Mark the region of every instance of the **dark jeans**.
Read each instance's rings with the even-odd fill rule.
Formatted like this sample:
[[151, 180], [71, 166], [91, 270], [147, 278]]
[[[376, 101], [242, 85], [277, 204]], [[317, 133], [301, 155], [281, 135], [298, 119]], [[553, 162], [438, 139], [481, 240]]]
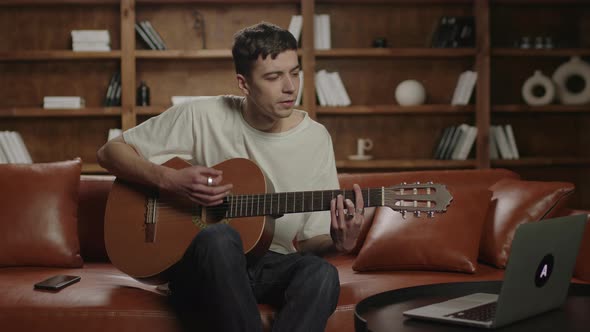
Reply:
[[207, 325], [207, 331], [262, 331], [262, 323], [257, 303], [269, 304], [278, 309], [273, 325], [273, 331], [324, 331], [327, 320], [336, 307], [340, 289], [337, 269], [321, 258], [313, 255], [305, 255], [297, 253], [285, 255], [269, 252], [252, 265], [247, 264], [239, 234], [230, 226], [223, 224], [216, 224], [206, 228], [197, 235], [176, 267], [170, 281], [171, 299], [187, 329], [202, 332]]

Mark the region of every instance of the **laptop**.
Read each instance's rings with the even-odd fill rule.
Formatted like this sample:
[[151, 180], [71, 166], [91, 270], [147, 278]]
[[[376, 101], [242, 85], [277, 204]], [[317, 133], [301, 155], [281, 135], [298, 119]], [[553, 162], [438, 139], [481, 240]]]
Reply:
[[549, 219], [520, 225], [515, 232], [500, 294], [477, 293], [402, 312], [405, 316], [422, 319], [487, 328], [497, 328], [562, 306], [566, 299], [577, 256], [588, 216], [584, 214]]

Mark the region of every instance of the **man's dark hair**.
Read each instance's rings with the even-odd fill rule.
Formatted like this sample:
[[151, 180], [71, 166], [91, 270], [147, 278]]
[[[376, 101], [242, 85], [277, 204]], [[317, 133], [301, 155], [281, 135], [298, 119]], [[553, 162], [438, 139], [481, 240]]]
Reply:
[[260, 55], [264, 61], [269, 54], [273, 60], [281, 53], [287, 50], [297, 50], [297, 42], [295, 38], [289, 31], [270, 23], [262, 22], [257, 24], [243, 29], [237, 32], [234, 36], [234, 44], [232, 48], [232, 53], [236, 71], [239, 74], [250, 77], [252, 67]]

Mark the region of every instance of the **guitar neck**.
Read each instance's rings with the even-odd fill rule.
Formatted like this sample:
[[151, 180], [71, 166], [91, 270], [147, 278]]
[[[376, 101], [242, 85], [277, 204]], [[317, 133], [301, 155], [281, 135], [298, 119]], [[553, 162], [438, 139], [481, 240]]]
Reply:
[[[291, 192], [244, 195], [231, 195], [226, 198], [223, 204], [226, 208], [226, 217], [232, 218], [271, 215], [280, 215], [292, 213], [297, 213], [330, 210], [330, 201], [340, 195], [355, 202], [355, 195], [353, 190], [327, 190], [325, 191], [313, 191]], [[361, 190], [365, 207], [376, 206], [383, 206], [384, 188], [368, 188]]]

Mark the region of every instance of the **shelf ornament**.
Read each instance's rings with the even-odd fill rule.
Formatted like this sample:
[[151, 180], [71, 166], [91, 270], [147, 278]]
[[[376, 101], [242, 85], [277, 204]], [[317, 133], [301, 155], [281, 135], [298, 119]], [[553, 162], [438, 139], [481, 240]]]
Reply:
[[556, 93], [555, 85], [551, 79], [543, 74], [540, 70], [535, 70], [534, 74], [525, 81], [522, 87], [522, 96], [526, 103], [534, 106], [545, 105], [549, 104], [554, 100]]
[[557, 95], [563, 104], [576, 105], [590, 103], [590, 65], [578, 56], [572, 56], [569, 61], [559, 66], [555, 71], [552, 77], [557, 89]]
[[399, 105], [404, 106], [409, 106], [420, 105], [424, 103], [426, 98], [426, 92], [424, 86], [419, 82], [415, 80], [405, 80], [398, 84], [395, 90], [395, 98]]

